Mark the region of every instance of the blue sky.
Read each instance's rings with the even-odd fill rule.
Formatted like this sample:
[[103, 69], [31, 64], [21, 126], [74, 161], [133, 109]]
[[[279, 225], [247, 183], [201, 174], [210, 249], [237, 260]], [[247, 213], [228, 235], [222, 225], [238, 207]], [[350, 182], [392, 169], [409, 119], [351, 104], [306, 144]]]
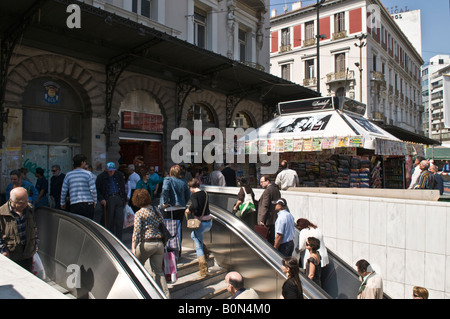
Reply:
[[[384, 6], [391, 12], [391, 8], [394, 9], [396, 5], [398, 10], [407, 8], [411, 10], [421, 9], [422, 35], [422, 57], [426, 63], [432, 56], [439, 54], [450, 54], [450, 0], [381, 0]], [[270, 0], [271, 9], [276, 8], [278, 14], [282, 13], [285, 3], [291, 11], [291, 5], [297, 0]], [[314, 4], [317, 0], [302, 0], [303, 6]]]

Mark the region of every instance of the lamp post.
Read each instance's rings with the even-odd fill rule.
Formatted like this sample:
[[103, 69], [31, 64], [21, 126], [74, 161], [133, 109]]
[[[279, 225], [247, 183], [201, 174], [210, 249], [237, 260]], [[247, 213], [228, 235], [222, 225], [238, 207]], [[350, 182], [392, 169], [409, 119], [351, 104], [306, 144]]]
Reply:
[[353, 44], [357, 47], [359, 47], [360, 51], [360, 63], [356, 62], [355, 65], [359, 70], [360, 72], [360, 101], [362, 104], [362, 77], [363, 79], [362, 74], [363, 69], [362, 66], [362, 48], [368, 44], [362, 40], [367, 39], [367, 34], [362, 34], [359, 36], [355, 36], [355, 38], [359, 39], [359, 44], [355, 43]]
[[317, 42], [316, 48], [317, 52], [317, 80], [316, 78], [317, 86], [317, 92], [320, 93], [320, 55], [319, 43], [321, 39], [325, 39], [327, 37], [324, 35], [320, 35], [319, 10], [322, 5], [325, 1], [326, 0], [317, 0], [316, 6], [317, 18], [317, 30], [316, 34]]

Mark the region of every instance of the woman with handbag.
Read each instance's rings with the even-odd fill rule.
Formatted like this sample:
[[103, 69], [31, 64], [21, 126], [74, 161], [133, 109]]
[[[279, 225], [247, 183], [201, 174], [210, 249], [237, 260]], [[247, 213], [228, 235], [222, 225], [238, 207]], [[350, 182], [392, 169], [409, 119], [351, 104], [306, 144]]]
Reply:
[[[212, 226], [212, 219], [211, 219], [208, 201], [208, 194], [200, 189], [200, 186], [198, 180], [194, 179], [188, 183], [188, 185], [192, 194], [190, 200], [190, 204], [185, 211], [187, 222], [188, 220], [188, 228], [192, 229], [191, 237], [194, 242], [197, 256], [199, 261], [200, 275], [201, 277], [205, 277], [208, 273], [207, 257], [209, 257], [209, 253], [203, 241], [204, 233], [210, 230]], [[193, 214], [192, 219], [187, 218], [189, 214]]]
[[146, 260], [148, 259], [153, 273], [154, 280], [157, 282], [168, 298], [170, 298], [170, 294], [162, 265], [163, 265], [164, 253], [163, 235], [159, 226], [163, 221], [162, 215], [151, 205], [151, 198], [150, 194], [147, 190], [142, 188], [143, 189], [136, 189], [133, 194], [132, 199], [133, 204], [141, 208], [135, 213], [134, 228], [132, 238], [131, 252], [135, 255], [142, 265], [145, 265]]
[[[253, 228], [256, 223], [256, 214], [251, 214], [257, 210], [255, 196], [253, 191], [246, 177], [241, 177], [239, 181], [240, 189], [238, 195], [238, 199], [236, 203], [233, 208], [233, 213], [238, 217], [242, 219], [249, 227]], [[245, 204], [246, 208], [242, 207], [245, 202], [253, 203], [249, 207]]]
[[182, 240], [182, 227], [181, 227], [184, 217], [184, 213], [188, 200], [190, 199], [191, 193], [187, 184], [186, 180], [183, 179], [181, 173], [181, 168], [179, 165], [175, 165], [170, 168], [169, 176], [164, 178], [162, 188], [160, 200], [160, 207], [164, 219], [172, 221], [176, 224], [175, 228], [177, 229], [177, 236], [174, 240], [169, 242], [170, 249], [178, 250], [177, 257], [181, 256]]

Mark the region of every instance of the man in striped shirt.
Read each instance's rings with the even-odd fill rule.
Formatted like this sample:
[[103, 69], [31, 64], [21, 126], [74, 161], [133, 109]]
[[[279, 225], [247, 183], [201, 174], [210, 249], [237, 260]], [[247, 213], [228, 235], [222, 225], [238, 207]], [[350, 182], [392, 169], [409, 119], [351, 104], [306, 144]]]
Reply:
[[95, 179], [92, 173], [84, 168], [87, 160], [86, 156], [82, 154], [74, 155], [73, 162], [74, 169], [66, 174], [61, 191], [61, 197], [60, 201], [61, 207], [64, 211], [66, 205], [65, 201], [67, 193], [69, 193], [70, 203], [70, 212], [76, 214], [84, 216], [93, 219], [95, 206], [97, 202], [97, 193]]

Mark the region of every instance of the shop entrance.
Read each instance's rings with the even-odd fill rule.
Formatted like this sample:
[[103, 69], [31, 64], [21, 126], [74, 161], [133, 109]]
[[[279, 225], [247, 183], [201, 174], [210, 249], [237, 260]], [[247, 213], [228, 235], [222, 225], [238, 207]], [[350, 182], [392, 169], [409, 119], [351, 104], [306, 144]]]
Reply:
[[147, 168], [154, 165], [156, 171], [161, 173], [162, 167], [162, 142], [158, 141], [146, 140], [124, 139], [121, 138], [119, 145], [120, 145], [120, 151], [121, 157], [119, 161], [121, 165], [125, 165], [134, 164], [137, 170], [139, 166], [143, 166]]

